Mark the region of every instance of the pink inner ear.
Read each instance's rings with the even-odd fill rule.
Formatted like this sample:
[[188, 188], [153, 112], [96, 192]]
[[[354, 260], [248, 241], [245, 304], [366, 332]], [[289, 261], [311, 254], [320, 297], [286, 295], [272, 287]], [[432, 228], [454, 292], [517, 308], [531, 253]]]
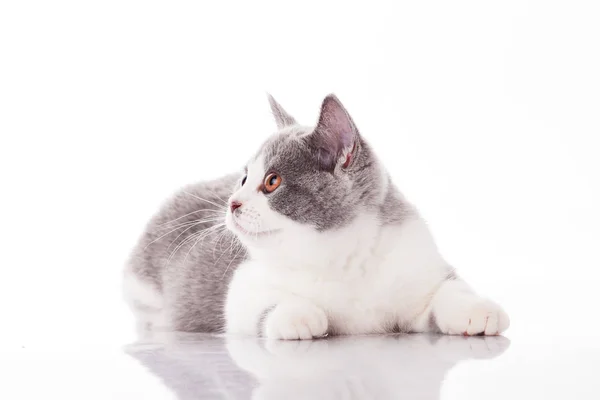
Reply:
[[354, 135], [354, 131], [352, 123], [347, 113], [343, 107], [335, 97], [328, 96], [324, 101], [321, 110], [318, 126], [328, 137], [328, 141], [333, 144], [335, 144], [335, 151], [337, 152], [349, 146], [350, 145]]
[[356, 146], [356, 143], [354, 143], [352, 148], [351, 152], [349, 152], [343, 165], [343, 168], [347, 168], [349, 165], [351, 161], [352, 157], [353, 154]]
[[348, 154], [345, 161], [343, 165], [343, 168], [347, 168], [350, 163], [351, 159], [351, 154]]

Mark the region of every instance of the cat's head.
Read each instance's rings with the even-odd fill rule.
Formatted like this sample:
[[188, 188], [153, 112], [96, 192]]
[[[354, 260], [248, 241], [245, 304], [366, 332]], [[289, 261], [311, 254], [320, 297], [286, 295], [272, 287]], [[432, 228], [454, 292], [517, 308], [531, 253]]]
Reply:
[[227, 225], [249, 248], [276, 244], [283, 240], [291, 239], [300, 241], [308, 236], [314, 237], [333, 230], [338, 230], [348, 225], [360, 215], [369, 212], [376, 213], [382, 203], [387, 183], [387, 179], [373, 152], [360, 135], [350, 115], [334, 95], [329, 95], [323, 100], [318, 121], [315, 127], [308, 128], [300, 125], [270, 96], [269, 100], [279, 130], [264, 143], [256, 154], [247, 163], [244, 174], [238, 183], [230, 199], [226, 220]]

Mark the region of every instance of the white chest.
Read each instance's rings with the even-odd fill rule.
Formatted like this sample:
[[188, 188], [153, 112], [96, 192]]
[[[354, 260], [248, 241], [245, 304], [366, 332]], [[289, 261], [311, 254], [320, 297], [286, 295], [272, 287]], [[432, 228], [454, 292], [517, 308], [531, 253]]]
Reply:
[[[439, 255], [425, 224], [418, 220], [407, 222], [399, 226], [381, 228], [366, 235], [354, 235], [361, 239], [353, 242], [351, 246], [338, 245], [320, 246], [332, 250], [329, 254], [323, 254], [316, 258], [297, 253], [289, 269], [277, 263], [266, 265], [264, 276], [272, 289], [309, 300], [327, 313], [335, 330], [341, 333], [371, 333], [387, 331], [397, 324], [412, 320], [426, 308], [431, 294], [446, 272], [445, 264]], [[314, 259], [327, 261], [320, 264]]]

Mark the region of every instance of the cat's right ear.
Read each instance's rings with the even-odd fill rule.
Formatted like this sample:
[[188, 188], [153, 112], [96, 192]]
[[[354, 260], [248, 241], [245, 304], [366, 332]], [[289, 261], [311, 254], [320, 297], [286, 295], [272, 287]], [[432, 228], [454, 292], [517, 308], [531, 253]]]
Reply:
[[288, 126], [297, 124], [294, 118], [286, 112], [280, 104], [274, 99], [272, 95], [268, 94], [269, 103], [278, 128], [280, 130]]

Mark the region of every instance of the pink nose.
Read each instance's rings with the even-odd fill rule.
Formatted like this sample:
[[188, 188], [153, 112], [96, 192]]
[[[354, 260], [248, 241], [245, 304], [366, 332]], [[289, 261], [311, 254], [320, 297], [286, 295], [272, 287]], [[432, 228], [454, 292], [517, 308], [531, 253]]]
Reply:
[[232, 201], [230, 204], [230, 208], [232, 213], [237, 209], [242, 206], [242, 203], [241, 203], [237, 201]]

